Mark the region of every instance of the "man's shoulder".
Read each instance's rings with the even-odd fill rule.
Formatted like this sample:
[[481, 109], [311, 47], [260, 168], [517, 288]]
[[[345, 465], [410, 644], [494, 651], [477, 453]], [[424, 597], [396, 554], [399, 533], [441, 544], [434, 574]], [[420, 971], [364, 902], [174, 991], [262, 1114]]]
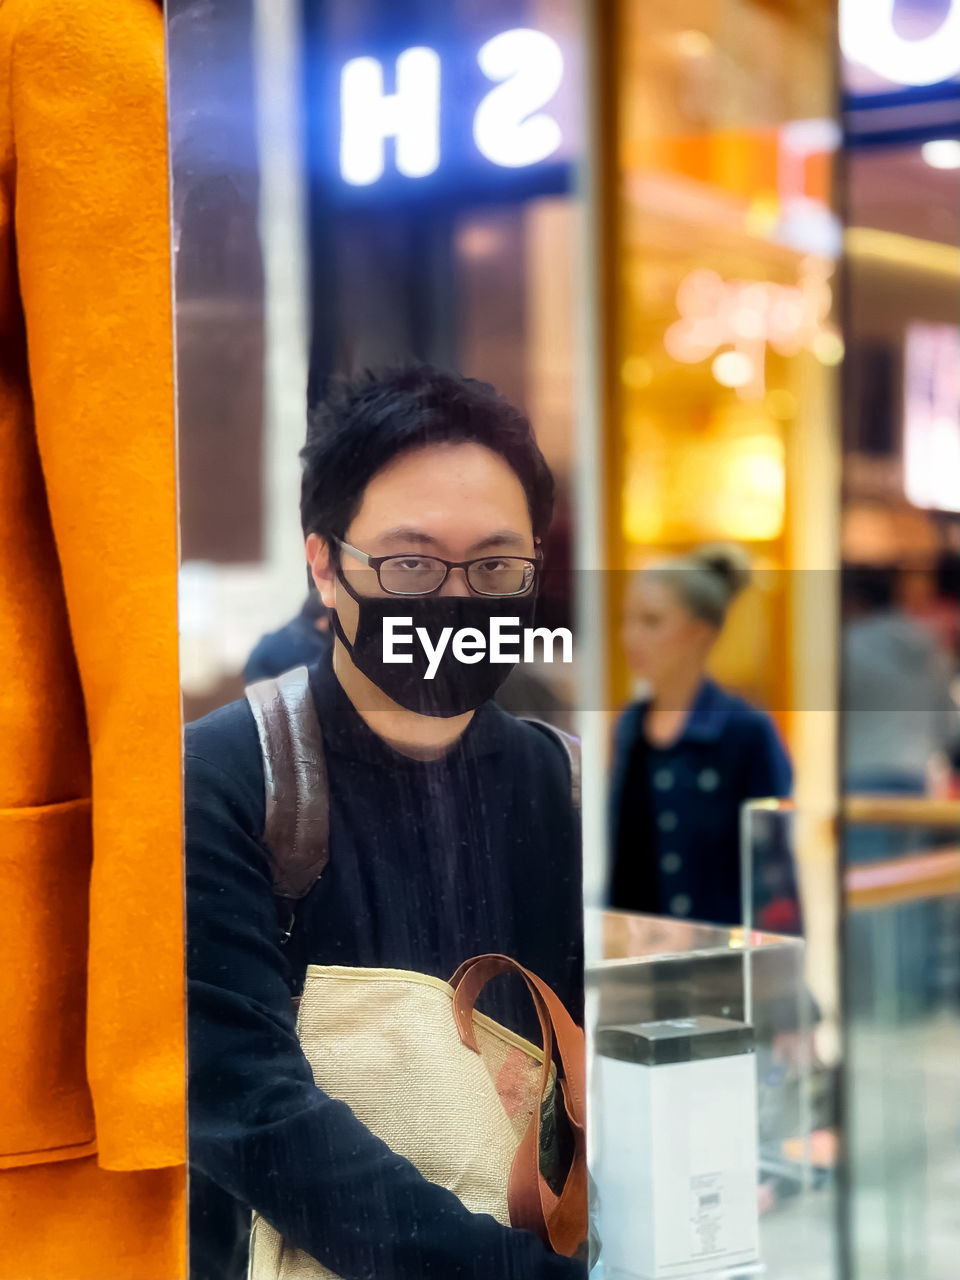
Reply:
[[188, 833], [192, 822], [204, 814], [230, 815], [229, 821], [239, 821], [245, 829], [258, 832], [262, 830], [265, 810], [264, 771], [256, 722], [246, 699], [240, 699], [215, 710], [185, 727], [184, 772]]
[[214, 772], [227, 781], [234, 782], [242, 788], [252, 786], [257, 790], [262, 789], [263, 771], [259, 737], [253, 713], [246, 699], [242, 698], [216, 709], [185, 727], [184, 743], [185, 771], [188, 777]]
[[579, 749], [579, 740], [541, 719], [516, 716], [496, 706], [500, 730], [510, 753], [522, 758], [525, 772], [533, 771], [541, 780], [570, 789], [571, 757], [576, 755]]

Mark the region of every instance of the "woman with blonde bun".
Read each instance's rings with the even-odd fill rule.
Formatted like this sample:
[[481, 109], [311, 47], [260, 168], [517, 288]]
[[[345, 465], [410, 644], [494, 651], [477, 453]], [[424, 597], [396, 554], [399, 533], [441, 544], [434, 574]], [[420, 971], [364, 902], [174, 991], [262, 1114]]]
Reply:
[[[610, 903], [617, 908], [733, 925], [741, 922], [740, 811], [748, 799], [787, 796], [791, 788], [791, 765], [770, 716], [723, 689], [705, 674], [708, 657], [722, 630], [731, 603], [751, 579], [748, 556], [737, 546], [712, 545], [650, 565], [631, 578], [624, 607], [622, 641], [631, 671], [645, 684], [646, 695], [626, 708], [616, 727], [611, 802], [613, 857]], [[781, 849], [766, 857], [759, 892], [759, 925], [781, 932], [800, 932], [800, 915], [795, 873], [789, 851]]]

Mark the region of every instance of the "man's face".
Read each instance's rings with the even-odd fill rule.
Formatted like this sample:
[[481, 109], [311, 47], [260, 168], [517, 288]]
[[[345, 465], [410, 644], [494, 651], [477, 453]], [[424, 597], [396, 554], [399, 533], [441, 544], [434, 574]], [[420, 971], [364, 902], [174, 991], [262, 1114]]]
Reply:
[[[359, 509], [345, 535], [345, 541], [371, 556], [429, 555], [456, 562], [493, 555], [534, 556], [535, 543], [525, 492], [515, 472], [500, 455], [476, 443], [429, 445], [402, 453], [376, 474], [368, 484]], [[307, 555], [325, 605], [337, 609], [341, 625], [351, 644], [357, 632], [358, 605], [336, 579], [336, 569], [323, 540], [312, 534], [307, 540]], [[355, 592], [362, 596], [383, 596], [375, 572], [345, 552], [340, 555], [341, 571]], [[439, 595], [470, 595], [462, 570], [451, 571]]]

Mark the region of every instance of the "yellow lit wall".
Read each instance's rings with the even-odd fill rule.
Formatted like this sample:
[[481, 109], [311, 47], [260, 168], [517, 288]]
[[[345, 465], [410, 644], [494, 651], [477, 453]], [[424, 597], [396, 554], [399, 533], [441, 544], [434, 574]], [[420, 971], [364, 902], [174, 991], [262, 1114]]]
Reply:
[[[843, 349], [836, 322], [838, 227], [830, 206], [836, 110], [833, 64], [835, 5], [828, 0], [651, 0], [641, 5], [616, 0], [613, 35], [604, 47], [616, 101], [606, 107], [618, 138], [607, 159], [605, 230], [608, 565], [623, 572], [706, 541], [731, 539], [750, 549], [756, 582], [735, 605], [713, 657], [712, 672], [724, 684], [773, 712], [793, 757], [800, 871], [808, 922], [808, 979], [823, 1008], [826, 1040], [836, 1015], [835, 852], [830, 819], [836, 792], [840, 431], [838, 382]], [[618, 643], [621, 583], [613, 582], [608, 616], [610, 689], [614, 706], [628, 701], [632, 684]]]
[[[794, 571], [835, 565], [836, 488], [823, 458], [836, 455], [835, 368], [843, 352], [834, 317], [835, 263], [827, 252], [809, 253], [789, 231], [797, 215], [829, 224], [830, 170], [829, 120], [833, 112], [830, 4], [772, 5], [745, 0], [719, 7], [704, 0], [619, 6], [617, 285], [612, 326], [617, 397], [608, 460], [610, 566], [628, 571], [653, 557], [723, 538], [748, 546], [757, 570], [756, 584], [736, 605], [712, 662], [716, 677], [772, 711], [790, 740], [795, 736], [798, 690], [795, 671], [809, 636], [798, 614], [813, 607], [810, 581], [801, 590]], [[617, 585], [611, 601], [611, 676], [614, 701], [629, 697], [630, 681], [617, 645]], [[829, 586], [822, 577], [816, 611], [822, 630]]]

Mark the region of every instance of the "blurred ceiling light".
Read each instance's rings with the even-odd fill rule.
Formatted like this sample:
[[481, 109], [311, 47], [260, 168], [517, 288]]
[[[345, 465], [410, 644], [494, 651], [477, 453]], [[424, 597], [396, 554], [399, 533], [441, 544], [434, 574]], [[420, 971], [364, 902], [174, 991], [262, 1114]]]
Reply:
[[716, 356], [711, 367], [714, 378], [720, 385], [734, 389], [746, 387], [754, 378], [756, 372], [753, 360], [744, 353], [736, 351], [725, 351]]
[[960, 72], [960, 0], [948, 0], [948, 7], [937, 29], [916, 39], [903, 35], [897, 30], [897, 0], [841, 0], [839, 16], [840, 44], [845, 57], [895, 84], [920, 87], [948, 80]]
[[712, 40], [705, 32], [694, 29], [688, 29], [678, 33], [675, 40], [677, 51], [682, 57], [696, 59], [709, 56], [714, 51], [714, 44]]
[[815, 336], [812, 343], [813, 353], [818, 361], [827, 366], [836, 366], [842, 361], [845, 349], [843, 341], [839, 334], [835, 332], [825, 331]]
[[651, 363], [647, 358], [640, 356], [629, 356], [623, 362], [621, 369], [621, 378], [624, 384], [634, 390], [639, 390], [649, 386], [653, 379], [653, 369]]
[[907, 499], [916, 507], [960, 512], [960, 336], [955, 325], [914, 322], [907, 327], [904, 357], [904, 479]]
[[789, 121], [778, 130], [777, 183], [777, 224], [765, 234], [792, 247], [833, 259], [839, 257], [842, 245], [842, 223], [821, 192], [812, 186], [814, 170], [810, 163], [813, 158], [823, 159], [835, 153], [842, 144], [842, 130], [834, 119], [815, 117]]
[[724, 340], [724, 330], [719, 321], [709, 316], [692, 317], [688, 316], [669, 327], [664, 336], [664, 347], [671, 357], [681, 363], [698, 363], [712, 355]]
[[844, 244], [848, 256], [881, 261], [888, 265], [909, 270], [924, 270], [954, 278], [960, 270], [960, 250], [955, 245], [931, 241], [871, 227], [847, 227], [844, 234]]
[[708, 268], [699, 268], [692, 271], [683, 279], [678, 287], [676, 298], [678, 309], [682, 315], [705, 315], [716, 309], [724, 297], [725, 281], [716, 271]]
[[730, 327], [738, 337], [751, 340], [766, 339], [768, 331], [767, 317], [769, 309], [767, 287], [763, 282], [747, 282], [742, 285], [737, 296], [735, 308], [730, 318]]
[[930, 140], [921, 147], [921, 155], [926, 164], [937, 170], [953, 170], [960, 169], [960, 140], [951, 138]]

